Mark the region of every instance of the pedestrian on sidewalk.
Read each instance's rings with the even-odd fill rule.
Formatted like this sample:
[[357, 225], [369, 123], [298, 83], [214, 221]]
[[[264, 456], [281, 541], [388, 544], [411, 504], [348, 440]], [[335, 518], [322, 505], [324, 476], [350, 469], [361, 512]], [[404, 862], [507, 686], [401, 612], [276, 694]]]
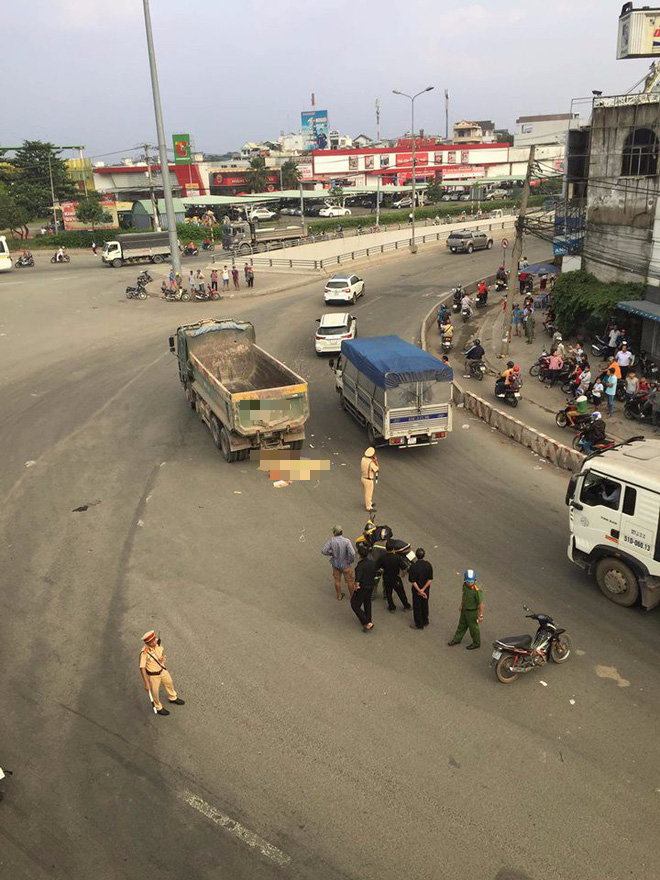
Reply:
[[198, 292], [201, 294], [205, 294], [205, 276], [199, 268], [196, 273], [195, 280]]
[[216, 292], [217, 294], [218, 288], [218, 271], [214, 268], [211, 272], [211, 288], [212, 292]]
[[525, 329], [526, 339], [526, 343], [531, 345], [534, 341], [535, 329], [535, 311], [532, 306], [528, 306], [523, 313], [523, 318]]
[[621, 368], [618, 363], [616, 356], [608, 366], [606, 372], [608, 373], [610, 369], [613, 369], [618, 382], [621, 381], [622, 377]]
[[518, 337], [521, 336], [522, 328], [522, 311], [518, 303], [514, 303], [512, 307], [511, 326], [512, 324], [512, 334]]
[[608, 415], [612, 416], [614, 409], [614, 401], [617, 385], [617, 378], [614, 367], [608, 370], [608, 375], [605, 387], [605, 391], [607, 402]]
[[614, 356], [621, 338], [621, 332], [614, 321], [608, 331], [607, 339], [608, 343], [608, 352], [611, 358]]
[[229, 273], [228, 266], [225, 264], [222, 271], [222, 285], [223, 291], [229, 291]]
[[178, 696], [173, 684], [172, 678], [167, 668], [167, 659], [163, 648], [154, 631], [150, 630], [143, 635], [142, 639], [144, 643], [139, 659], [139, 669], [145, 688], [150, 694], [154, 709], [158, 715], [166, 716], [170, 714], [168, 710], [163, 708], [159, 698], [159, 694], [161, 683], [165, 688], [170, 704], [184, 705], [185, 701]]
[[591, 395], [593, 404], [595, 410], [599, 410], [601, 406], [604, 392], [603, 376], [598, 376], [591, 389]]
[[370, 631], [374, 625], [372, 621], [372, 595], [376, 582], [376, 563], [368, 556], [369, 548], [362, 543], [358, 548], [360, 559], [355, 570], [355, 588], [350, 601], [351, 607], [362, 625], [364, 633]]
[[363, 488], [365, 509], [370, 513], [376, 509], [373, 503], [373, 496], [375, 485], [377, 481], [379, 473], [379, 466], [374, 446], [370, 446], [365, 451], [361, 461], [361, 480]]
[[245, 282], [248, 287], [249, 285], [249, 266], [248, 262], [245, 262], [244, 267], [243, 269]]
[[480, 629], [479, 625], [483, 620], [483, 599], [482, 592], [478, 584], [475, 571], [469, 569], [464, 572], [461, 603], [459, 607], [460, 614], [459, 621], [455, 634], [447, 644], [451, 646], [460, 644], [468, 628], [473, 642], [465, 647], [472, 650], [480, 648]]
[[239, 290], [240, 289], [239, 280], [239, 271], [236, 265], [233, 265], [231, 271], [234, 289]]
[[248, 265], [247, 276], [247, 284], [248, 288], [254, 288], [254, 269], [253, 265]]
[[526, 256], [522, 256], [518, 263], [518, 271], [520, 272], [527, 268], [529, 265], [529, 263]]
[[97, 253], [97, 245], [94, 240], [91, 245], [91, 247], [93, 255], [96, 255]]
[[420, 630], [429, 625], [429, 595], [433, 577], [433, 569], [431, 565], [425, 558], [425, 549], [420, 547], [415, 550], [416, 559], [409, 568], [409, 580], [411, 586], [414, 623], [410, 624], [411, 628]]
[[590, 366], [588, 361], [585, 361], [582, 366], [583, 367], [577, 391], [578, 394], [586, 394], [589, 390], [592, 380], [592, 375]]
[[629, 402], [639, 391], [639, 380], [634, 371], [629, 371], [625, 378], [625, 386], [626, 396]]
[[412, 606], [408, 600], [401, 577], [406, 567], [402, 557], [395, 552], [395, 546], [392, 539], [387, 539], [386, 544], [386, 553], [380, 557], [378, 567], [383, 573], [383, 583], [385, 595], [388, 605], [388, 611], [395, 612], [396, 608], [392, 593], [396, 593], [404, 609], [409, 611]]
[[341, 579], [343, 575], [350, 596], [353, 595], [355, 580], [352, 566], [355, 560], [355, 552], [351, 541], [344, 537], [342, 527], [336, 524], [332, 530], [333, 537], [328, 540], [320, 552], [324, 555], [330, 557], [333, 574], [333, 579], [337, 595], [337, 600], [341, 601], [345, 595], [341, 589]]

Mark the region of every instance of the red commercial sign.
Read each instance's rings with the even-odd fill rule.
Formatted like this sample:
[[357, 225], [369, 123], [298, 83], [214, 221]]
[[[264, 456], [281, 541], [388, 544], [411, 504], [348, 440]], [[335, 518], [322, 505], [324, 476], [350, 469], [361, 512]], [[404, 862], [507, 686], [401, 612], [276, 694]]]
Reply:
[[[410, 153], [396, 153], [396, 167], [412, 167], [412, 152]], [[416, 166], [424, 165], [428, 165], [429, 156], [428, 152], [416, 152], [415, 157], [415, 162]]]

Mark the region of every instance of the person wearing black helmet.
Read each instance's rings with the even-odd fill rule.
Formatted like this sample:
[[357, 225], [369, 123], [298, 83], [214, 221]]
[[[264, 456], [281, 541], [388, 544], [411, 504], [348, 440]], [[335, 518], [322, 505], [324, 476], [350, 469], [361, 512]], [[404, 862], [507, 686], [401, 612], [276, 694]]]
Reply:
[[484, 349], [480, 342], [480, 339], [475, 338], [471, 346], [465, 350], [465, 356], [466, 360], [465, 365], [465, 372], [464, 377], [468, 378], [470, 374], [470, 361], [479, 361], [483, 360], [485, 353]]
[[401, 578], [401, 574], [406, 567], [402, 557], [395, 552], [395, 543], [389, 538], [385, 545], [386, 553], [379, 558], [378, 569], [383, 571], [383, 582], [384, 590], [390, 612], [396, 611], [396, 607], [393, 601], [393, 591], [398, 595], [404, 610], [410, 610], [412, 606], [408, 600]]
[[369, 556], [369, 548], [363, 544], [358, 544], [358, 551], [360, 559], [355, 569], [355, 588], [350, 601], [351, 607], [363, 627], [363, 632], [369, 632], [373, 627], [371, 608], [372, 602], [372, 595], [376, 582], [377, 573], [376, 564]]

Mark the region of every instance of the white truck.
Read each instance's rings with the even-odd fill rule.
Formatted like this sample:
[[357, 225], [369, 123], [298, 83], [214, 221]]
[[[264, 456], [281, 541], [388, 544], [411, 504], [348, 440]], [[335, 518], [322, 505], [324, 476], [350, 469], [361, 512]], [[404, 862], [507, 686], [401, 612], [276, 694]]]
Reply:
[[369, 444], [373, 446], [389, 445], [399, 448], [422, 445], [435, 445], [451, 431], [451, 402], [453, 373], [451, 367], [414, 345], [393, 335], [358, 339], [344, 339], [341, 344], [341, 353], [336, 362], [330, 361], [341, 406], [365, 427]]
[[637, 437], [614, 447], [587, 457], [578, 472], [571, 477], [565, 500], [569, 508], [570, 538], [567, 554], [571, 560], [595, 576], [599, 587], [605, 596], [618, 605], [631, 606], [641, 599], [641, 604], [648, 610], [660, 603], [660, 440]]
[[131, 233], [118, 235], [115, 240], [108, 241], [104, 244], [102, 252], [102, 260], [104, 265], [118, 268], [126, 264], [148, 261], [157, 264], [171, 259], [171, 251], [168, 232], [155, 232]]

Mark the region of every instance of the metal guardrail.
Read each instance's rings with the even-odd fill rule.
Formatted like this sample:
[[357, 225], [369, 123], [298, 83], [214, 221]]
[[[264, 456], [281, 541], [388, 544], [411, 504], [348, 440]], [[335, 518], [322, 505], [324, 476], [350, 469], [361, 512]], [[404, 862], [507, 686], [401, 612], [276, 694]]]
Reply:
[[[402, 249], [411, 245], [413, 239], [409, 236], [405, 238], [364, 248], [356, 248], [331, 257], [314, 260], [275, 258], [269, 258], [261, 254], [256, 254], [259, 266], [271, 268], [295, 268], [321, 271], [327, 268], [373, 255], [383, 254], [389, 251]], [[416, 245], [443, 240], [449, 235], [449, 229], [415, 236]], [[470, 224], [469, 228], [480, 229], [491, 231], [495, 229], [504, 229], [511, 221], [500, 220], [493, 222]], [[314, 243], [324, 239], [313, 239]]]

